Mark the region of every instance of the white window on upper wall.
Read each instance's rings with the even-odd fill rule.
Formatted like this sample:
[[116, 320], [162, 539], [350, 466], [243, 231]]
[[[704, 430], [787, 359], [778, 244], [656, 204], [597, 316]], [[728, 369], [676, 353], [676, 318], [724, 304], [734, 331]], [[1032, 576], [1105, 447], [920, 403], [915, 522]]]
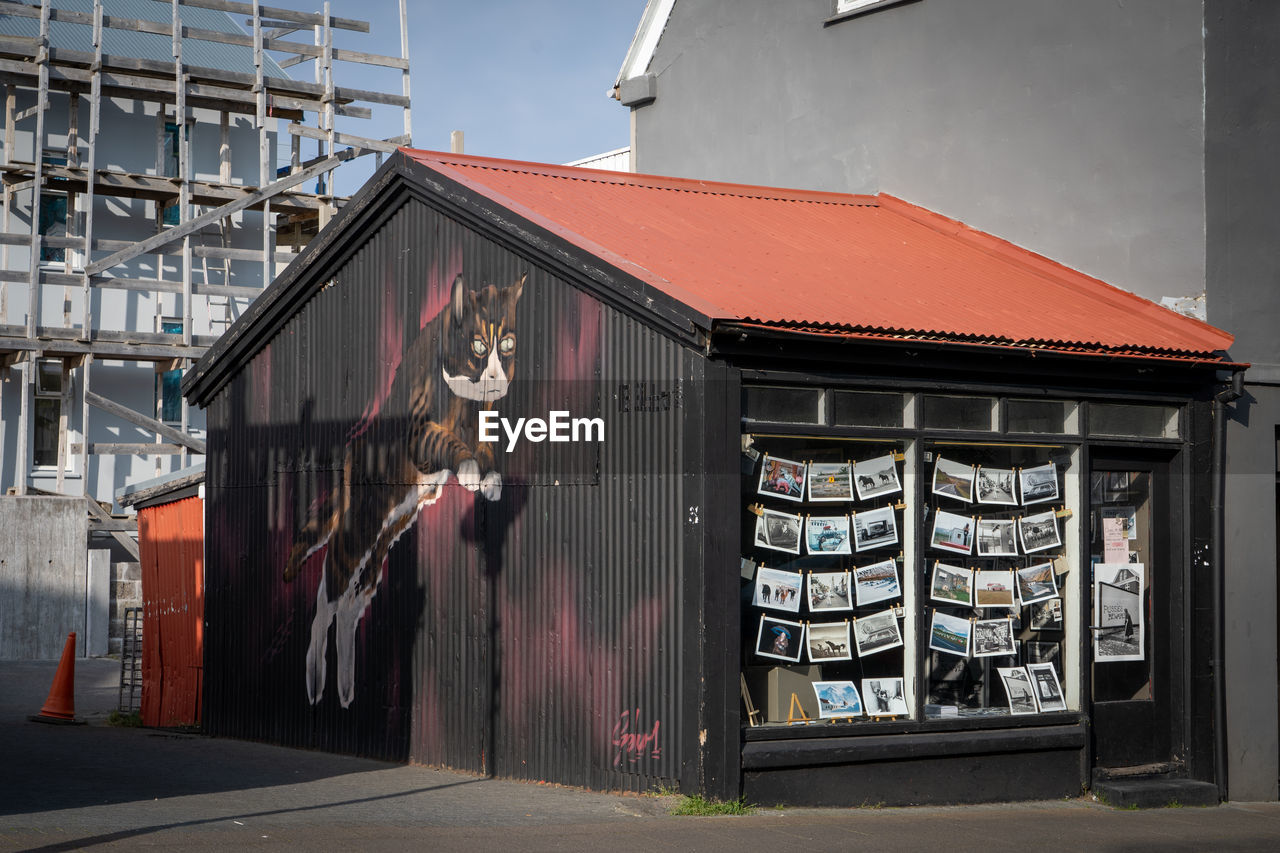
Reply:
[[32, 455], [33, 465], [38, 468], [57, 466], [59, 451], [59, 442], [62, 436], [60, 428], [61, 419], [64, 375], [61, 361], [54, 359], [41, 359], [36, 362], [36, 374], [34, 408], [34, 425]]
[[834, 15], [842, 15], [855, 12], [869, 11], [878, 7], [891, 5], [902, 2], [904, 0], [835, 0]]

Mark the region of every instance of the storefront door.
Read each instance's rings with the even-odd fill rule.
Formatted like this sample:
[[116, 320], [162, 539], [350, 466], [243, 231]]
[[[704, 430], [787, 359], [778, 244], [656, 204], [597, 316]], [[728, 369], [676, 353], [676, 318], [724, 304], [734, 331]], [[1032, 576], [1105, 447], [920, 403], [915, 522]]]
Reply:
[[1091, 575], [1089, 586], [1090, 642], [1093, 755], [1095, 767], [1115, 768], [1166, 762], [1171, 759], [1171, 682], [1176, 654], [1171, 644], [1179, 618], [1175, 605], [1182, 597], [1174, 506], [1168, 460], [1095, 452], [1090, 473], [1091, 535], [1090, 543]]

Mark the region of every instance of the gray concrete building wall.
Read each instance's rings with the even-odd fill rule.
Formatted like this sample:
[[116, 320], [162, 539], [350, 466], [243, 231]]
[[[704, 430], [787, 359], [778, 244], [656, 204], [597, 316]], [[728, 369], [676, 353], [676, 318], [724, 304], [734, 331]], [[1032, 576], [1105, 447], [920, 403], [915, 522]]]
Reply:
[[1280, 167], [1274, 158], [1280, 149], [1280, 69], [1274, 60], [1280, 51], [1280, 4], [1269, 2], [1211, 2], [1206, 5], [1206, 184], [1208, 320], [1236, 334], [1232, 357], [1253, 365], [1246, 373], [1245, 397], [1233, 404], [1228, 427], [1226, 490], [1226, 667], [1228, 698], [1227, 727], [1230, 790], [1234, 799], [1273, 800], [1279, 795], [1280, 739], [1277, 642], [1277, 427], [1280, 421], [1280, 265], [1274, 224], [1280, 217]]
[[1149, 298], [1198, 295], [1204, 278], [1202, 0], [917, 0], [823, 26], [833, 9], [832, 0], [678, 0], [649, 68], [656, 81], [656, 100], [634, 111], [635, 171], [851, 192], [887, 192], [955, 218]]

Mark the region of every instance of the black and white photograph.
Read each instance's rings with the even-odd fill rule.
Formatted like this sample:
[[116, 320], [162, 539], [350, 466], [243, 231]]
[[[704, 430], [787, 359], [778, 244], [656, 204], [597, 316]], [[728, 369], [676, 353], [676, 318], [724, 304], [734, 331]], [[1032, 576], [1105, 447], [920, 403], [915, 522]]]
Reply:
[[1007, 520], [978, 518], [976, 543], [978, 556], [1017, 556], [1016, 522], [1011, 519]]
[[851, 554], [849, 516], [811, 516], [805, 519], [806, 547], [809, 554]]
[[856, 619], [853, 626], [853, 632], [858, 653], [861, 658], [896, 647], [901, 646], [903, 642], [896, 617], [893, 608], [878, 613]]
[[1030, 629], [1040, 631], [1063, 631], [1063, 611], [1061, 598], [1054, 598], [1030, 605]]
[[802, 623], [785, 620], [762, 613], [760, 622], [755, 650], [758, 656], [798, 663], [804, 650], [804, 627]]
[[904, 679], [899, 678], [863, 678], [862, 683], [862, 691], [868, 716], [905, 716], [909, 714], [904, 688]]
[[814, 612], [851, 610], [853, 606], [853, 594], [851, 588], [851, 573], [846, 571], [838, 572], [811, 572], [807, 578], [807, 586], [808, 604], [810, 611]]
[[1016, 570], [1018, 594], [1019, 599], [1023, 605], [1028, 605], [1058, 597], [1058, 591], [1053, 563], [1047, 562]]
[[1014, 572], [1010, 570], [1000, 571], [994, 570], [982, 571], [975, 572], [974, 581], [974, 606], [980, 608], [1001, 608], [1010, 609], [1015, 606], [1015, 585]]
[[814, 663], [852, 660], [852, 653], [849, 630], [851, 624], [847, 621], [829, 623], [808, 623], [806, 631], [806, 642], [809, 660]]
[[806, 463], [765, 455], [757, 490], [759, 494], [800, 502], [804, 500], [806, 484]]
[[804, 578], [803, 574], [761, 567], [757, 569], [752, 603], [754, 606], [781, 610], [794, 613], [799, 611], [802, 600], [801, 590]]
[[883, 456], [856, 462], [854, 468], [854, 476], [859, 500], [866, 500], [902, 491], [895, 460], [891, 453]]
[[1025, 714], [1033, 714], [1037, 712], [1037, 706], [1030, 678], [1025, 668], [1021, 667], [998, 667], [997, 671], [1004, 685], [1009, 704], [1010, 713], [1014, 715]]
[[1019, 473], [1019, 484], [1022, 505], [1028, 505], [1057, 500], [1059, 496], [1058, 482], [1056, 465], [1051, 462], [1040, 466], [1021, 469]]
[[1049, 663], [1029, 663], [1025, 668], [1030, 679], [1035, 700], [1041, 712], [1067, 711], [1067, 704], [1057, 674], [1053, 665]]
[[941, 652], [968, 658], [973, 623], [969, 619], [948, 614], [935, 609], [932, 615], [929, 648]]
[[1016, 654], [1016, 649], [1011, 620], [1001, 619], [979, 620], [973, 623], [972, 636], [972, 654], [974, 658], [981, 657], [1009, 656]]
[[1143, 590], [1144, 565], [1137, 563], [1099, 563], [1094, 565], [1094, 657], [1096, 663], [1144, 660]]
[[968, 555], [972, 553], [973, 547], [974, 518], [955, 514], [939, 509], [935, 513], [931, 537], [931, 547], [950, 552]]
[[968, 503], [973, 501], [974, 468], [969, 465], [946, 459], [939, 455], [935, 464], [932, 487], [933, 494], [951, 498]]
[[896, 560], [890, 559], [854, 569], [855, 587], [857, 604], [861, 606], [897, 597], [902, 594], [899, 582]]
[[1026, 664], [1053, 664], [1055, 668], [1060, 667], [1061, 647], [1059, 643], [1053, 642], [1030, 641], [1025, 644], [1026, 652]]
[[1023, 552], [1029, 554], [1061, 546], [1057, 524], [1056, 513], [1051, 510], [1046, 512], [1033, 515], [1025, 516], [1019, 519], [1019, 529]]
[[800, 554], [802, 520], [800, 516], [776, 511], [765, 508], [757, 519], [755, 529], [755, 544], [760, 547], [796, 554]]
[[975, 491], [978, 503], [1015, 506], [1018, 502], [1015, 483], [1015, 472], [1011, 469], [990, 468], [983, 466], [978, 466], [975, 478]]
[[864, 712], [862, 700], [853, 681], [816, 681], [812, 683], [818, 703], [820, 719], [862, 716]]
[[853, 465], [848, 461], [833, 463], [814, 462], [809, 465], [807, 474], [808, 480], [809, 501], [816, 502], [852, 501], [854, 497], [852, 475]]
[[947, 604], [970, 606], [972, 602], [972, 574], [970, 570], [951, 566], [935, 562], [931, 581], [930, 596], [932, 600]]
[[854, 532], [855, 549], [859, 552], [885, 546], [897, 544], [898, 538], [895, 511], [894, 507], [883, 507], [856, 513], [852, 517]]

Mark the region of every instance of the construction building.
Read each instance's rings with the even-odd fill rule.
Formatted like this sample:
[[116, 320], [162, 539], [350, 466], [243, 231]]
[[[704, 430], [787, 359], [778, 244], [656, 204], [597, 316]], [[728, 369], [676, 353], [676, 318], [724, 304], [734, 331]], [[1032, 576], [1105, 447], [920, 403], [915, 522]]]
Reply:
[[[411, 140], [406, 0], [377, 0], [400, 17], [400, 55], [387, 56], [334, 46], [370, 33], [370, 23], [334, 16], [327, 1], [319, 14], [227, 0], [41, 0], [0, 3], [0, 82], [4, 89], [4, 127], [0, 156], [0, 525], [8, 553], [0, 564], [0, 658], [42, 658], [79, 624], [91, 636], [81, 652], [107, 651], [105, 626], [85, 625], [87, 602], [109, 589], [112, 652], [118, 648], [118, 615], [136, 584], [136, 520], [114, 504], [113, 494], [131, 484], [182, 470], [204, 458], [203, 413], [189, 408], [178, 389], [181, 371], [198, 358], [343, 204], [332, 181], [339, 164], [369, 154], [378, 160]], [[403, 134], [384, 140], [337, 130], [348, 119], [380, 119], [397, 110], [403, 113]], [[379, 81], [385, 92], [342, 85], [346, 74]], [[44, 540], [57, 539], [56, 556]]]

